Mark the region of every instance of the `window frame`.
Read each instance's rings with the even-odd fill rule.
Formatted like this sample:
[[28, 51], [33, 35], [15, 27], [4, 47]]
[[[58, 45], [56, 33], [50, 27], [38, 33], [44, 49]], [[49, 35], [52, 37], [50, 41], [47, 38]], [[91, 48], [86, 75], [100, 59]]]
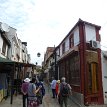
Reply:
[[6, 43], [4, 39], [3, 41], [2, 50], [2, 54], [5, 55], [6, 51]]
[[69, 48], [75, 47], [74, 46], [74, 34], [71, 34], [70, 38], [69, 36]]
[[62, 54], [66, 53], [65, 52], [65, 41], [62, 45]]

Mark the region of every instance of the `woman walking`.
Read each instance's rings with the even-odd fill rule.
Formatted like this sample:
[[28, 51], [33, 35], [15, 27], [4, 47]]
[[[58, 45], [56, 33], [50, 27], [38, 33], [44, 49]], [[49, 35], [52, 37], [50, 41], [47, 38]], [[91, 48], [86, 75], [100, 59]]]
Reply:
[[32, 78], [32, 80], [28, 87], [28, 107], [37, 107], [39, 105], [37, 100], [37, 96], [36, 95], [41, 88], [41, 86], [37, 88], [36, 87], [35, 82], [36, 84], [36, 78]]

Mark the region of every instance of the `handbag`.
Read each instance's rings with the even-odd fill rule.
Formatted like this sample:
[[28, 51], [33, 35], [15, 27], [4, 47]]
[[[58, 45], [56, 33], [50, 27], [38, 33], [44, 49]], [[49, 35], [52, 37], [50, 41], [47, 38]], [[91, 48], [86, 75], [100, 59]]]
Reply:
[[[28, 107], [38, 107], [39, 105], [39, 103], [37, 99], [37, 96], [28, 96]], [[32, 93], [33, 91], [33, 83], [32, 85]]]
[[28, 107], [38, 107], [39, 105], [37, 101], [38, 100], [28, 100]]

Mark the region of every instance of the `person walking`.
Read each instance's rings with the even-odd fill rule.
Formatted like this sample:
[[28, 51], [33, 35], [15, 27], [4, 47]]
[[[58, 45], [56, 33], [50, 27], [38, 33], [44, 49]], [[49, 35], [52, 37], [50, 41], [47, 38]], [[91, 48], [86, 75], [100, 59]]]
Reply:
[[66, 83], [66, 78], [64, 77], [61, 78], [60, 89], [60, 107], [63, 107], [63, 102], [65, 106], [66, 107], [67, 107], [67, 103], [68, 97], [71, 92], [71, 86], [70, 85]]
[[61, 80], [57, 80], [55, 90], [56, 88], [56, 95], [58, 99], [59, 90], [60, 82], [60, 81]]
[[35, 107], [39, 105], [37, 100], [37, 96], [36, 95], [41, 88], [41, 86], [40, 86], [37, 88], [35, 84], [36, 82], [36, 78], [32, 78], [32, 80], [28, 87], [28, 107], [33, 106], [31, 107]]
[[42, 80], [39, 78], [36, 83], [37, 88], [41, 86], [41, 89], [38, 91], [37, 96], [39, 103], [42, 104], [43, 97], [45, 94], [45, 90]]
[[53, 76], [52, 79], [51, 86], [53, 98], [57, 97], [56, 96], [56, 82], [57, 82]]
[[30, 80], [31, 79], [28, 78], [24, 79], [24, 80], [22, 84], [21, 91], [23, 95], [23, 107], [26, 107], [27, 97], [28, 86], [30, 81]]

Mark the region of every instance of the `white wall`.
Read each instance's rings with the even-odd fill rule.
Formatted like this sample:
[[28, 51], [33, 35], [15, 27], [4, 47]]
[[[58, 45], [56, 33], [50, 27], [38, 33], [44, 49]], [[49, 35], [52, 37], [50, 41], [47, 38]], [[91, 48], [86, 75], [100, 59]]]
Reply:
[[61, 49], [57, 48], [56, 53], [56, 59], [57, 61], [60, 56], [60, 52], [58, 51]]
[[[16, 44], [12, 41], [14, 41], [14, 37], [16, 34], [16, 29], [15, 29], [11, 27], [8, 29], [10, 29], [9, 32], [6, 33], [7, 37], [10, 41], [11, 43], [11, 47], [9, 49], [8, 53], [8, 57], [9, 59], [14, 61], [15, 56], [14, 55], [15, 53], [14, 52], [15, 48], [14, 50], [14, 44]], [[12, 57], [12, 55], [13, 55], [13, 56]]]
[[8, 45], [6, 45], [6, 48], [5, 57], [7, 57], [8, 47]]
[[22, 60], [25, 62], [23, 63], [27, 63], [27, 48], [23, 43], [22, 46], [22, 50], [23, 48], [24, 52], [22, 52]]
[[[79, 27], [77, 27], [70, 33], [73, 34], [74, 34], [74, 46], [78, 45], [79, 43]], [[64, 40], [65, 44], [65, 51], [66, 53], [69, 49], [69, 37], [72, 35], [70, 35]], [[62, 54], [62, 46], [63, 42], [60, 46], [60, 57]]]
[[74, 46], [78, 45], [80, 40], [79, 37], [79, 27], [76, 27], [74, 30]]
[[62, 43], [60, 46], [60, 57], [62, 54]]
[[102, 77], [103, 89], [104, 103], [107, 104], [107, 93], [104, 92], [107, 92], [107, 58], [106, 60], [103, 56], [103, 54], [104, 52], [107, 56], [107, 51], [106, 54], [103, 50], [102, 54], [101, 58], [102, 56], [101, 60], [102, 58]]
[[[1, 55], [2, 51], [3, 40], [0, 33], [0, 49], [1, 53], [0, 51], [0, 56], [4, 57], [4, 58], [8, 57], [9, 59], [18, 62], [16, 61], [21, 62], [22, 62], [22, 56], [24, 61], [26, 64], [28, 60], [30, 63], [30, 55], [28, 55], [27, 47], [25, 45], [24, 47], [24, 51], [25, 51], [22, 55], [22, 44], [21, 40], [18, 39], [16, 31], [18, 31], [16, 29], [9, 26], [9, 32], [5, 32], [7, 37], [9, 40], [11, 44], [11, 45], [9, 48], [7, 44], [6, 48], [6, 52], [4, 56], [2, 54]], [[20, 58], [19, 60], [17, 56], [17, 54]], [[1, 21], [0, 23], [1, 25]]]
[[10, 29], [9, 32], [6, 33], [7, 36], [10, 41], [11, 42], [12, 42], [12, 38], [16, 35], [16, 29], [15, 29], [11, 27], [8, 29]]
[[16, 42], [12, 41], [10, 51], [11, 49], [10, 53], [11, 51], [10, 58], [10, 59], [14, 61], [15, 59], [14, 60], [15, 56], [15, 48], [14, 47], [15, 43]]
[[[12, 60], [18, 62], [20, 61], [17, 56], [18, 54], [20, 58], [20, 47], [19, 42], [16, 31], [17, 31], [17, 30], [11, 27], [10, 28], [9, 32], [6, 33], [7, 36], [11, 43], [11, 47], [9, 48], [8, 57]], [[16, 54], [17, 54], [17, 55], [16, 56]]]
[[31, 59], [30, 54], [27, 54], [27, 62], [30, 63], [31, 61]]
[[65, 52], [69, 50], [69, 38], [70, 37], [66, 38], [65, 43]]
[[85, 24], [85, 31], [86, 37], [86, 41], [95, 40], [96, 42], [96, 31], [94, 26], [89, 25]]
[[22, 62], [22, 43], [20, 39], [19, 42], [19, 48], [20, 60], [19, 62]]

